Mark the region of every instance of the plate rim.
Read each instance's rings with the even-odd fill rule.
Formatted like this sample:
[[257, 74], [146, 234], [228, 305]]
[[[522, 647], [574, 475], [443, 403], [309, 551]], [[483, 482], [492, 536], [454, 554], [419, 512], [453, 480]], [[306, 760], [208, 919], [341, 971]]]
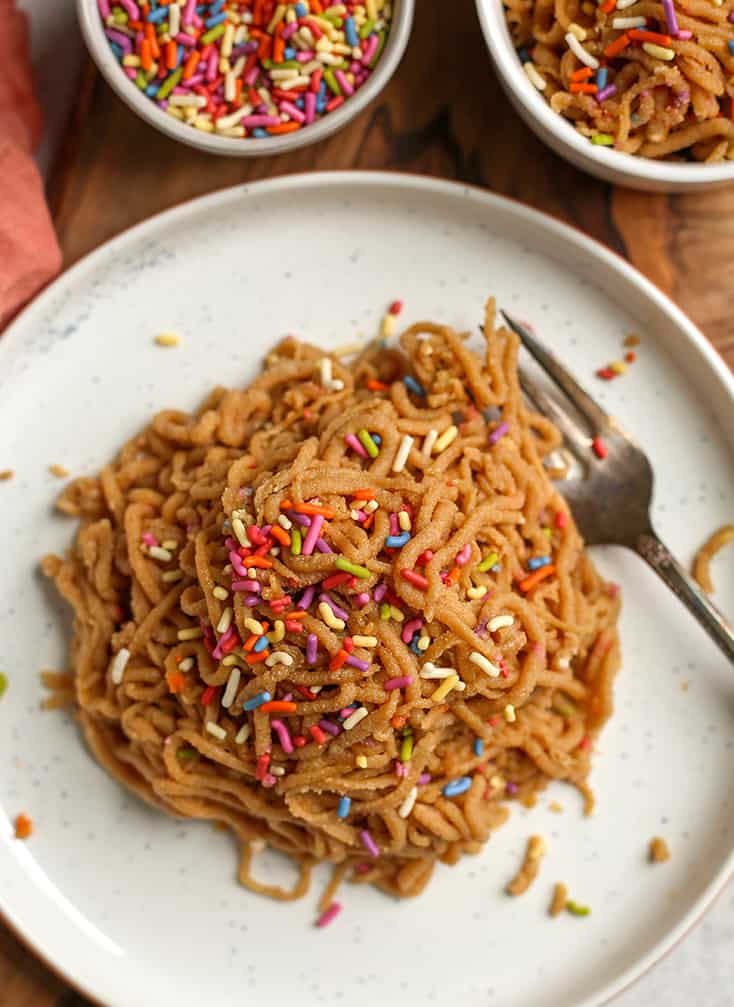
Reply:
[[[79, 261], [62, 273], [16, 316], [0, 338], [0, 366], [26, 328], [32, 327], [44, 314], [56, 296], [84, 279], [84, 274], [96, 268], [98, 260], [118, 252], [146, 235], [176, 224], [193, 215], [228, 203], [275, 193], [347, 185], [359, 189], [402, 188], [446, 198], [474, 199], [492, 211], [505, 210], [587, 253], [592, 258], [636, 288], [643, 298], [659, 309], [693, 349], [726, 396], [726, 408], [734, 413], [734, 374], [694, 322], [668, 296], [623, 257], [577, 227], [527, 205], [514, 198], [494, 193], [474, 184], [413, 173], [378, 170], [329, 170], [288, 174], [269, 179], [237, 184], [184, 202], [141, 221], [85, 254]], [[700, 921], [734, 876], [734, 840], [730, 851], [712, 880], [679, 920], [654, 946], [599, 990], [577, 1003], [575, 1007], [602, 1007], [631, 986], [676, 947]], [[95, 980], [70, 975], [63, 964], [63, 949], [46, 947], [36, 941], [31, 926], [22, 924], [10, 902], [18, 898], [0, 893], [0, 919], [10, 932], [60, 979], [98, 1005], [117, 1003], [111, 988], [100, 990]]]

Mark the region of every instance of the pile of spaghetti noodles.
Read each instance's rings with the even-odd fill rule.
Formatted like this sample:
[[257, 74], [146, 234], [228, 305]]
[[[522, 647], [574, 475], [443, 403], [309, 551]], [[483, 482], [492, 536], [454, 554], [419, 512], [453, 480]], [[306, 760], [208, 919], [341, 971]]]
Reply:
[[613, 146], [618, 150], [651, 158], [682, 158], [711, 162], [734, 158], [734, 125], [731, 114], [731, 99], [734, 94], [734, 44], [733, 0], [609, 0], [599, 3], [582, 0], [503, 0], [510, 30], [529, 78], [548, 100], [553, 110], [572, 121], [576, 129], [594, 143]]
[[[430, 323], [415, 324], [402, 335], [400, 349], [375, 341], [350, 363], [289, 337], [274, 348], [260, 376], [242, 390], [215, 389], [196, 413], [161, 411], [96, 478], [77, 479], [62, 494], [59, 507], [81, 521], [74, 545], [67, 558], [45, 557], [43, 566], [76, 613], [70, 663], [79, 718], [94, 755], [108, 771], [142, 797], [174, 815], [226, 823], [243, 846], [241, 881], [279, 899], [303, 894], [314, 862], [331, 861], [337, 873], [405, 897], [422, 891], [437, 860], [452, 863], [464, 852], [475, 852], [507, 815], [506, 797], [529, 800], [551, 777], [570, 781], [586, 793], [593, 739], [611, 710], [611, 686], [618, 663], [617, 592], [597, 575], [564, 503], [544, 472], [543, 461], [560, 442], [556, 428], [526, 408], [518, 388], [516, 335], [494, 326], [494, 305], [489, 302], [481, 356], [450, 328]], [[294, 857], [302, 871], [293, 892], [254, 880], [249, 858], [264, 842]]]

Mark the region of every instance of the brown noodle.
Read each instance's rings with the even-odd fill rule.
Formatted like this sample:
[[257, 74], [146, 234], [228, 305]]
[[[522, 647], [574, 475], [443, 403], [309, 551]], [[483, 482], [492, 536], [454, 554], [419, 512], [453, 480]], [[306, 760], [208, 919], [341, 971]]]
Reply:
[[[527, 409], [518, 388], [516, 335], [495, 326], [492, 301], [486, 311], [484, 359], [467, 347], [466, 338], [441, 324], [414, 325], [401, 336], [402, 351], [373, 343], [348, 367], [332, 357], [333, 383], [325, 390], [318, 378], [323, 352], [288, 337], [268, 355], [264, 372], [243, 390], [215, 389], [197, 412], [161, 411], [96, 478], [77, 479], [63, 491], [58, 506], [81, 523], [68, 557], [46, 557], [42, 566], [75, 611], [71, 658], [79, 717], [93, 754], [109, 772], [143, 798], [173, 815], [226, 822], [242, 845], [241, 883], [279, 899], [295, 898], [306, 892], [312, 863], [329, 860], [353, 881], [370, 882], [399, 896], [417, 895], [427, 883], [437, 859], [452, 864], [464, 853], [474, 853], [507, 815], [505, 797], [528, 798], [550, 778], [570, 781], [586, 793], [593, 739], [611, 711], [611, 686], [619, 659], [616, 627], [619, 599], [595, 571], [567, 509], [543, 470], [543, 459], [561, 440], [549, 421]], [[242, 592], [229, 593], [233, 577], [226, 540], [238, 515], [245, 525], [274, 526], [286, 496], [294, 505], [315, 500], [335, 513], [323, 525], [323, 541], [334, 551], [295, 555], [282, 544], [270, 567], [255, 569], [262, 592], [247, 605]], [[303, 618], [304, 633], [292, 632], [293, 603], [277, 601], [334, 574], [337, 554], [369, 569], [368, 579], [351, 579], [328, 592], [349, 614], [344, 632], [327, 627], [314, 602]], [[252, 879], [250, 858], [262, 841], [296, 859], [302, 874], [291, 892]], [[250, 618], [267, 621], [278, 639], [286, 619], [292, 626], [271, 648], [289, 655], [291, 664], [247, 663]], [[292, 694], [296, 711], [277, 715], [298, 743], [287, 753], [264, 710], [243, 711], [245, 701], [265, 691], [278, 700]], [[335, 725], [350, 703], [365, 707], [368, 715], [354, 727], [317, 744], [310, 729], [326, 720]], [[441, 702], [430, 699], [440, 683], [418, 676], [425, 661], [455, 669], [461, 681]], [[384, 550], [390, 519], [402, 506], [412, 512], [411, 538], [401, 549]], [[223, 661], [211, 655], [226, 606], [232, 606], [237, 645]], [[352, 654], [367, 670], [349, 664], [330, 670], [346, 635], [377, 637], [376, 648], [353, 646]], [[378, 457], [364, 459], [345, 444], [345, 435], [362, 430], [381, 437]], [[530, 556], [552, 556], [551, 574], [523, 592]], [[453, 443], [426, 457], [420, 438], [459, 427]], [[356, 491], [372, 489], [378, 506], [369, 520], [353, 517]], [[405, 623], [421, 618], [424, 651], [401, 638]], [[391, 471], [403, 435], [415, 437], [403, 472]], [[241, 669], [239, 686], [228, 710], [220, 702], [234, 665]], [[356, 607], [355, 595], [387, 585], [389, 599]], [[469, 659], [473, 652], [502, 665], [502, 675], [492, 678]], [[443, 794], [446, 783], [467, 776], [469, 788], [453, 799]], [[319, 640], [317, 665], [306, 663], [305, 639], [311, 633]], [[426, 591], [402, 578], [401, 569], [418, 570], [428, 579]], [[513, 624], [490, 633], [487, 621], [509, 613]], [[122, 648], [130, 653], [118, 685], [112, 676]], [[411, 393], [401, 379], [409, 374], [423, 385], [425, 397]], [[165, 545], [172, 559], [151, 553], [142, 536]], [[405, 676], [411, 684], [386, 691], [386, 680]], [[339, 800], [352, 798], [346, 818], [336, 817]], [[376, 859], [365, 850], [364, 831], [379, 849]], [[492, 569], [477, 570], [489, 553], [498, 554]], [[258, 761], [270, 754], [269, 772], [263, 780]], [[505, 436], [487, 436], [507, 423]], [[454, 565], [462, 549], [470, 561]]]
[[[590, 139], [600, 134], [612, 137], [615, 150], [651, 158], [679, 158], [683, 153], [698, 161], [711, 162], [734, 158], [734, 122], [729, 111], [734, 93], [734, 57], [727, 46], [734, 38], [734, 26], [728, 18], [734, 8], [733, 0], [724, 0], [719, 6], [711, 0], [673, 0], [678, 28], [693, 35], [690, 39], [670, 37], [663, 2], [643, 0], [621, 9], [603, 10], [604, 4], [582, 0], [503, 0], [513, 41], [518, 49], [527, 48], [532, 65], [545, 83], [542, 92], [553, 110], [571, 121], [580, 133]], [[594, 93], [572, 93], [572, 74], [584, 67], [569, 47], [564, 36], [577, 25], [585, 36], [582, 47], [608, 70], [607, 82], [617, 90], [599, 102]], [[612, 25], [616, 18], [645, 18], [644, 30], [669, 36], [662, 48], [674, 57], [661, 59], [656, 50], [649, 51], [633, 39], [611, 58], [605, 59], [604, 50], [627, 33]], [[595, 78], [591, 75], [585, 83], [593, 87]]]

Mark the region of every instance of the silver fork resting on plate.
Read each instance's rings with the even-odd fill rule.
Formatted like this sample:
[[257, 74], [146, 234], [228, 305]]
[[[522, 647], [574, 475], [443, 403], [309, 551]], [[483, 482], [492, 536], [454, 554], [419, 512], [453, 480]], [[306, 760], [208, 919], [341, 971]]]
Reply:
[[653, 471], [647, 456], [621, 428], [584, 390], [553, 354], [543, 347], [526, 326], [503, 313], [505, 320], [550, 379], [569, 401], [583, 420], [583, 424], [524, 372], [520, 372], [521, 387], [537, 410], [551, 420], [560, 430], [568, 447], [585, 470], [585, 474], [565, 481], [563, 491], [577, 525], [587, 544], [617, 544], [633, 549], [647, 562], [686, 606], [730, 660], [734, 663], [734, 628], [671, 553], [653, 530], [649, 510], [653, 486]]

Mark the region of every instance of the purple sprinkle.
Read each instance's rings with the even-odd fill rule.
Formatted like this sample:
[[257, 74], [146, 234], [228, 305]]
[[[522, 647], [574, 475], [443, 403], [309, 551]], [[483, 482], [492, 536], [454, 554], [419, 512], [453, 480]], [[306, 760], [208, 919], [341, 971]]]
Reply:
[[358, 658], [352, 655], [350, 655], [346, 660], [346, 664], [356, 668], [362, 672], [366, 672], [369, 668], [369, 663]]
[[307, 661], [309, 665], [314, 665], [317, 659], [318, 643], [317, 635], [310, 633], [307, 638], [306, 653]]
[[662, 2], [669, 34], [675, 36], [678, 34], [679, 28], [677, 21], [673, 3], [673, 0], [662, 0]]
[[332, 722], [325, 719], [319, 720], [319, 725], [321, 729], [333, 736], [338, 736], [341, 732], [340, 727]]
[[140, 10], [134, 0], [117, 0], [118, 4], [122, 7], [128, 15], [131, 20], [140, 20]]
[[418, 785], [424, 785], [430, 782], [432, 778], [430, 773], [422, 773], [419, 777], [417, 781]]
[[315, 585], [310, 585], [305, 588], [296, 606], [299, 610], [307, 610], [313, 602], [316, 591]]
[[105, 34], [108, 39], [121, 47], [124, 55], [129, 55], [132, 51], [132, 44], [130, 38], [126, 35], [113, 29], [107, 28], [105, 30]]
[[290, 510], [285, 513], [292, 521], [304, 527], [310, 527], [311, 523], [310, 517], [306, 515], [298, 513], [292, 510]]
[[317, 550], [322, 553], [327, 554], [332, 554], [333, 551], [326, 541], [322, 537], [318, 537], [315, 544]]
[[260, 594], [262, 590], [262, 586], [259, 582], [252, 580], [241, 580], [237, 581], [233, 581], [231, 585], [231, 589], [236, 592], [246, 592], [254, 594]]
[[381, 583], [374, 589], [373, 596], [376, 603], [381, 603], [388, 589], [386, 583]]
[[319, 537], [324, 520], [323, 515], [314, 515], [308, 531], [303, 541], [302, 550], [302, 554], [308, 556], [312, 555], [316, 542]]
[[327, 592], [319, 594], [319, 600], [326, 603], [337, 617], [345, 621], [349, 620], [349, 613], [336, 604]]
[[507, 421], [503, 421], [489, 436], [489, 443], [493, 445], [497, 443], [509, 430], [509, 424]]
[[244, 604], [248, 607], [254, 607], [259, 604], [260, 599], [255, 595], [250, 595], [244, 599]]
[[392, 511], [389, 515], [389, 522], [390, 534], [396, 536], [400, 534], [400, 531], [397, 514]]
[[514, 782], [510, 782], [506, 784], [506, 792], [511, 795], [513, 795], [517, 793], [519, 789], [518, 785]]
[[477, 626], [475, 631], [475, 635], [482, 637], [486, 634], [488, 624], [486, 620], [482, 620]]
[[360, 833], [360, 838], [363, 845], [371, 857], [375, 858], [379, 857], [379, 850], [371, 834], [368, 830], [362, 830]]
[[597, 92], [595, 96], [598, 103], [602, 103], [603, 101], [617, 93], [617, 87], [613, 84], [609, 84], [608, 86]]
[[413, 680], [411, 676], [402, 676], [393, 678], [388, 680], [383, 683], [383, 689], [387, 691], [398, 689], [405, 688], [411, 685]]

